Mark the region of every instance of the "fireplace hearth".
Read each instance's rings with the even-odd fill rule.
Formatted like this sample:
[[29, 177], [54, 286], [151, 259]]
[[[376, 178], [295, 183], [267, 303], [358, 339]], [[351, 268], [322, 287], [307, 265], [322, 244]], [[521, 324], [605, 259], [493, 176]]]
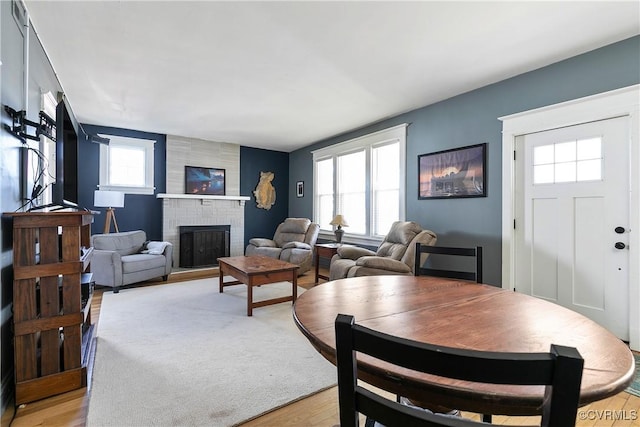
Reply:
[[180, 247], [179, 266], [183, 268], [205, 267], [218, 266], [217, 258], [230, 256], [230, 225], [197, 225], [193, 226], [179, 226]]

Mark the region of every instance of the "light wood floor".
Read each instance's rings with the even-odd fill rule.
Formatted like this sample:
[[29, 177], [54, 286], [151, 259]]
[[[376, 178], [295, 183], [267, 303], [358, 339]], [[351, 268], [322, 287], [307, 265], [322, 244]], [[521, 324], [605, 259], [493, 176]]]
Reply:
[[[11, 407], [2, 416], [2, 427], [70, 426], [85, 427], [89, 399], [88, 390], [84, 388], [18, 407], [15, 412]], [[276, 410], [243, 424], [242, 427], [311, 427], [316, 426], [331, 427], [338, 426], [337, 388], [333, 387], [329, 389]], [[582, 427], [604, 427], [608, 426], [621, 427], [640, 427], [640, 398], [623, 392], [608, 399], [588, 405], [580, 409], [579, 418], [584, 418], [575, 425]], [[204, 277], [217, 277], [217, 269], [211, 269], [191, 272], [182, 272], [171, 275], [169, 282], [176, 282]], [[538, 417], [510, 417], [494, 416], [494, 424], [503, 425], [525, 424], [535, 425]], [[103, 289], [97, 289], [92, 300], [92, 321], [97, 324], [99, 318]], [[299, 278], [298, 285], [308, 288], [313, 286], [314, 275], [311, 270]], [[146, 283], [138, 286], [150, 286], [166, 283], [159, 281]], [[467, 417], [479, 419], [477, 414], [462, 413]]]

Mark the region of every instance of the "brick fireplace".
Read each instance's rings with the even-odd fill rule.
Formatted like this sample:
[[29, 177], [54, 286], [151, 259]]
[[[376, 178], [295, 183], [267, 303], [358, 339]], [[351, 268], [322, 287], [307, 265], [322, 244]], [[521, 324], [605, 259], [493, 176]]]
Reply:
[[[180, 244], [179, 226], [206, 226], [229, 225], [229, 248], [230, 256], [244, 255], [244, 206], [249, 197], [239, 195], [240, 167], [240, 149], [238, 145], [167, 135], [166, 145], [167, 149], [166, 194], [158, 194], [157, 197], [163, 199], [163, 240], [171, 242], [174, 246], [174, 266], [179, 266]], [[208, 167], [225, 169], [226, 196], [193, 195], [185, 193], [185, 166]]]
[[230, 256], [244, 255], [244, 208], [245, 200], [238, 200], [239, 197], [227, 199], [216, 199], [201, 198], [180, 194], [159, 194], [158, 197], [163, 199], [163, 240], [171, 242], [174, 246], [174, 266], [179, 266], [180, 242], [180, 226], [191, 226], [216, 225], [222, 224], [229, 225], [229, 238]]

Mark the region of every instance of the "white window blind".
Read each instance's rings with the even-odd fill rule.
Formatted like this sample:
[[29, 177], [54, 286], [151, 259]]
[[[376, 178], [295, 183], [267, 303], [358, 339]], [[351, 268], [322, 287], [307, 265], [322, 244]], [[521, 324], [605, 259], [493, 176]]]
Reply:
[[346, 240], [356, 243], [375, 243], [388, 233], [393, 221], [404, 220], [405, 208], [405, 192], [404, 188], [405, 170], [406, 123], [398, 126], [333, 145], [313, 152], [314, 160], [314, 221], [320, 224], [321, 232], [328, 238], [332, 238], [333, 227], [329, 224], [335, 215], [342, 214], [350, 226], [344, 228]]
[[321, 229], [329, 230], [331, 227], [330, 223], [333, 218], [334, 207], [333, 203], [334, 187], [334, 176], [333, 159], [329, 158], [316, 162], [315, 187], [315, 201], [314, 205], [319, 208], [317, 213], [316, 222], [320, 225]]
[[349, 224], [349, 233], [364, 235], [367, 231], [366, 187], [367, 169], [366, 154], [364, 149], [356, 152], [344, 155], [337, 156], [337, 174], [336, 197], [337, 201], [335, 214], [341, 214], [345, 217]]
[[387, 234], [390, 228], [392, 223], [400, 218], [400, 211], [399, 207], [400, 197], [400, 169], [395, 165], [400, 165], [399, 155], [400, 151], [398, 142], [394, 142], [372, 148], [372, 180], [373, 198], [372, 202], [373, 224], [373, 234], [377, 236], [383, 236]]

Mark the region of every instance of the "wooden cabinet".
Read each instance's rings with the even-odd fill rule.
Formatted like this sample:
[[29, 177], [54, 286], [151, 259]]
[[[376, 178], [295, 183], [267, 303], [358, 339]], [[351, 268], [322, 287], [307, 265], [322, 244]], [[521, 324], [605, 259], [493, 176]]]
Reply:
[[13, 218], [13, 267], [14, 271], [13, 294], [14, 349], [16, 396], [16, 403], [21, 404], [87, 386], [87, 371], [86, 367], [93, 329], [90, 319], [90, 304], [91, 296], [86, 294], [83, 302], [81, 287], [84, 272], [88, 267], [92, 253], [90, 246], [90, 224], [94, 221], [91, 212], [50, 212], [34, 213], [10, 213]]

